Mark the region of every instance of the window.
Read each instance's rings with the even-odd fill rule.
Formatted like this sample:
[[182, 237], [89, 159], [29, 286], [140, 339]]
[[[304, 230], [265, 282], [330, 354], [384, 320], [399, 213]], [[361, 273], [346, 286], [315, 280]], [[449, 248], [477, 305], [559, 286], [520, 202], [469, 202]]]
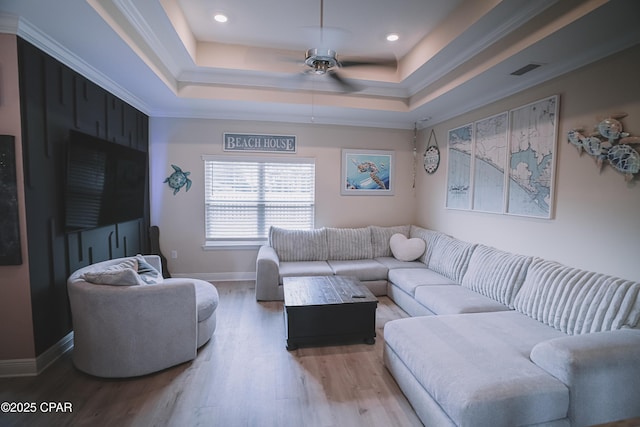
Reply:
[[253, 159], [211, 156], [203, 156], [205, 171], [205, 238], [207, 243], [218, 242], [253, 242], [267, 240], [270, 225], [296, 229], [312, 229], [314, 225], [315, 195], [315, 163], [313, 159]]

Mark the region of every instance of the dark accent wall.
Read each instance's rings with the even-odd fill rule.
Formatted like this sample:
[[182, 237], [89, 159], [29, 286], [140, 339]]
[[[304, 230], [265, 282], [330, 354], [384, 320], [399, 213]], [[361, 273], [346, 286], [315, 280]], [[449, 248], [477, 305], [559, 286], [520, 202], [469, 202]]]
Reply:
[[55, 344], [71, 331], [71, 315], [67, 298], [66, 279], [77, 268], [103, 260], [148, 252], [149, 209], [148, 180], [146, 186], [145, 217], [136, 220], [95, 229], [66, 234], [64, 228], [64, 183], [67, 143], [71, 129], [144, 151], [148, 151], [148, 117], [128, 104], [22, 39], [18, 38], [18, 61], [19, 65], [23, 155], [29, 269], [36, 355], [40, 354]]

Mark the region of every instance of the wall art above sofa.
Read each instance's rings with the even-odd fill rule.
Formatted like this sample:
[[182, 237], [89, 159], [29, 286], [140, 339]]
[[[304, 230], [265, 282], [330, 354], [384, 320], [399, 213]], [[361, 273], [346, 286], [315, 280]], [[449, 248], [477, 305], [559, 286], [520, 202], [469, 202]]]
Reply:
[[558, 110], [558, 95], [543, 99], [448, 131], [448, 163], [446, 208], [548, 218], [552, 218], [553, 190]]

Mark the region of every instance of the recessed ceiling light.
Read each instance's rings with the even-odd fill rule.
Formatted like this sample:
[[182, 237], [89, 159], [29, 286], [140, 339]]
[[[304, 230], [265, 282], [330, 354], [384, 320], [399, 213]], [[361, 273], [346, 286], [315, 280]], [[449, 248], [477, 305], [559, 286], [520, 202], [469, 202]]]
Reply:
[[391, 33], [386, 36], [386, 40], [391, 42], [399, 40], [399, 35], [395, 33]]
[[228, 17], [226, 15], [218, 13], [219, 14], [214, 15], [214, 20], [220, 23], [224, 23], [228, 21]]

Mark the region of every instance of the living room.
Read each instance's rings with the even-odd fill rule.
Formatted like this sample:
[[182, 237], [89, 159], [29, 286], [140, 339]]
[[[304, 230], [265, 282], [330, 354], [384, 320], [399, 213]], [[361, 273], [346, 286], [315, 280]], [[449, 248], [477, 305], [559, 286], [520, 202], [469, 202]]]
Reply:
[[[638, 281], [637, 244], [640, 239], [637, 215], [640, 210], [640, 193], [636, 178], [626, 182], [625, 176], [606, 163], [600, 170], [592, 157], [578, 150], [566, 140], [569, 130], [594, 127], [602, 119], [621, 113], [624, 130], [632, 136], [640, 136], [640, 87], [635, 70], [640, 48], [636, 38], [625, 48], [592, 63], [433, 124], [422, 122], [414, 138], [413, 126], [383, 127], [312, 122], [310, 105], [305, 106], [308, 120], [286, 122], [251, 119], [155, 116], [148, 110], [149, 172], [149, 222], [160, 227], [162, 249], [168, 256], [169, 269], [173, 275], [215, 281], [248, 281], [255, 275], [256, 245], [249, 248], [205, 248], [203, 199], [204, 191], [203, 155], [225, 155], [221, 141], [225, 132], [296, 135], [298, 147], [295, 157], [314, 158], [316, 167], [315, 227], [338, 227], [383, 226], [415, 224], [446, 233], [466, 241], [486, 244], [506, 251], [552, 259], [567, 265]], [[551, 214], [549, 219], [447, 208], [447, 152], [448, 131], [514, 109], [553, 95], [559, 95], [559, 113]], [[45, 253], [56, 281], [67, 274], [67, 262], [63, 253], [27, 246], [26, 235], [37, 233], [48, 236], [50, 224], [35, 228], [27, 227], [25, 205], [21, 202], [20, 223], [23, 265], [0, 267], [0, 306], [2, 314], [0, 359], [8, 370], [29, 364], [28, 370], [38, 370], [47, 363], [37, 361], [70, 332], [66, 303], [54, 299], [65, 299], [67, 294], [50, 294], [40, 285], [33, 287], [29, 264]], [[395, 192], [387, 196], [352, 196], [340, 194], [343, 149], [393, 150], [395, 166]], [[20, 142], [25, 139], [21, 122], [17, 43], [15, 32], [0, 36], [2, 65], [0, 117], [1, 133], [16, 136], [16, 158], [22, 158]], [[172, 172], [171, 163], [191, 173], [192, 189], [174, 194], [164, 181]], [[430, 143], [432, 129], [442, 157], [439, 168], [434, 174], [427, 174], [422, 167], [423, 154]], [[23, 183], [28, 172], [18, 163], [18, 182]], [[319, 118], [322, 107], [316, 106]]]

